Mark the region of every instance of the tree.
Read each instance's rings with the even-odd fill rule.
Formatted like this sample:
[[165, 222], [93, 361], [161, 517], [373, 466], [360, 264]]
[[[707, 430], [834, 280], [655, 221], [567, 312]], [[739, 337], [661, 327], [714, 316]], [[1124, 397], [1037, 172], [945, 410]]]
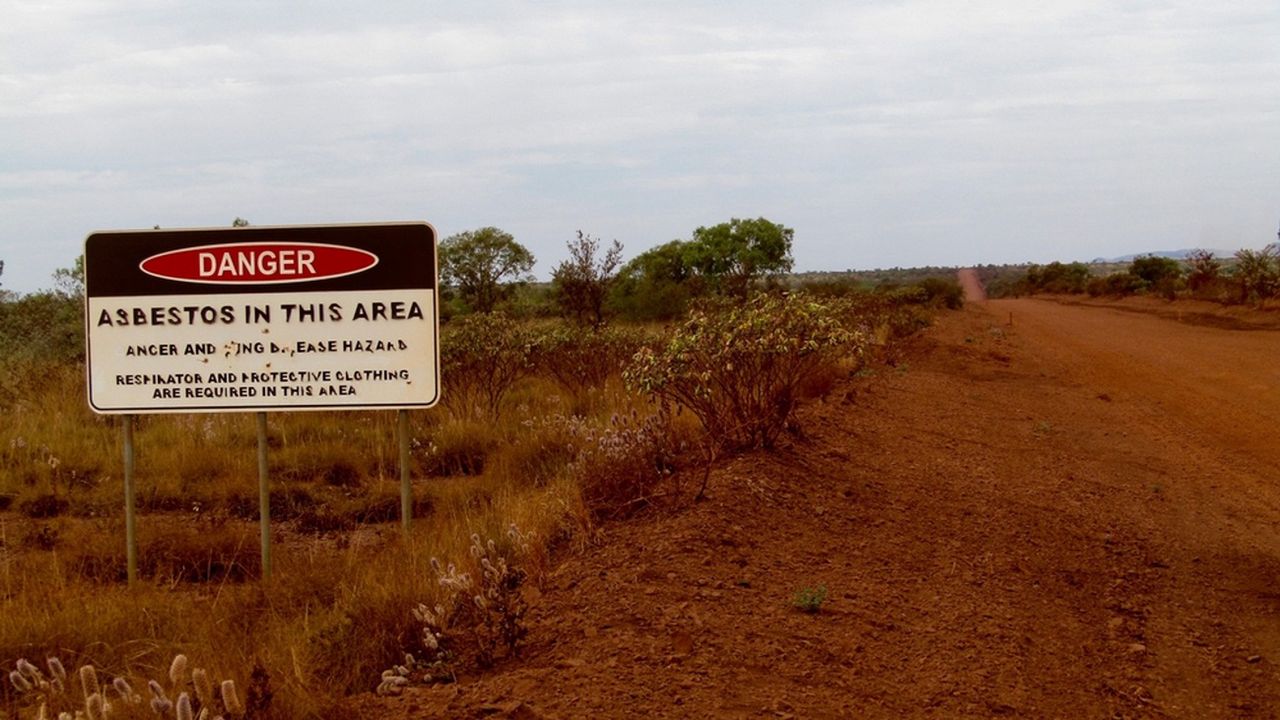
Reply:
[[753, 280], [762, 275], [789, 271], [793, 264], [791, 249], [794, 230], [761, 217], [753, 220], [734, 218], [727, 222], [709, 227], [699, 227], [694, 231], [692, 241], [686, 245], [686, 261], [716, 287], [729, 294], [745, 296]]
[[1134, 258], [1127, 272], [1140, 280], [1148, 291], [1159, 294], [1171, 300], [1175, 298], [1182, 276], [1182, 265], [1174, 259], [1150, 255]]
[[1153, 286], [1167, 280], [1179, 278], [1182, 273], [1181, 265], [1174, 259], [1152, 255], [1147, 255], [1134, 258], [1128, 272]]
[[511, 235], [493, 226], [457, 234], [446, 238], [440, 245], [441, 276], [445, 283], [454, 286], [472, 308], [483, 313], [491, 312], [506, 293], [503, 282], [518, 280], [529, 273], [536, 261], [529, 250], [515, 241]]
[[1077, 294], [1085, 292], [1090, 278], [1090, 271], [1087, 265], [1079, 262], [1063, 263], [1055, 261], [1043, 266], [1036, 265], [1028, 269], [1025, 277], [1017, 285], [1017, 291], [1021, 293], [1032, 293]]
[[231, 223], [231, 227], [236, 228], [249, 227], [250, 225], [249, 221], [241, 217], [237, 216]]
[[703, 290], [701, 278], [697, 278], [685, 258], [688, 241], [674, 240], [636, 256], [620, 270], [609, 300], [610, 307], [629, 319], [646, 321], [669, 320], [683, 315], [690, 298]]
[[604, 303], [611, 287], [617, 279], [617, 269], [621, 261], [622, 245], [615, 239], [610, 247], [599, 258], [600, 240], [578, 230], [576, 239], [567, 243], [571, 258], [560, 263], [554, 270], [552, 276], [558, 302], [565, 313], [574, 317], [579, 323], [591, 325], [598, 328], [604, 322]]
[[84, 255], [80, 254], [70, 268], [57, 268], [52, 276], [58, 293], [72, 299], [79, 301], [83, 299], [85, 289], [84, 284], [85, 271], [84, 262]]

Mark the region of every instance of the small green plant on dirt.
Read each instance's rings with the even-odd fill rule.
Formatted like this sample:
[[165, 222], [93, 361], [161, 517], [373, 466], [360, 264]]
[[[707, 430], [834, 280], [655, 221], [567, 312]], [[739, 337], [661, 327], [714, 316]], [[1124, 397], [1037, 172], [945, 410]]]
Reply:
[[[146, 682], [150, 700], [145, 700], [122, 675], [103, 683], [93, 665], [83, 665], [77, 673], [80, 697], [74, 697], [70, 687], [73, 683], [61, 661], [56, 656], [47, 659], [47, 674], [25, 659], [16, 660], [16, 669], [9, 673], [9, 681], [18, 692], [19, 706], [34, 709], [30, 717], [40, 720], [51, 718], [83, 718], [87, 720], [159, 718], [220, 720], [254, 717], [257, 713], [248, 711], [240, 698], [233, 679], [216, 683], [203, 668], [191, 669], [186, 655], [177, 654], [170, 663], [168, 687], [152, 678]], [[249, 710], [266, 710], [255, 706]]]
[[[402, 663], [383, 671], [377, 693], [381, 695], [397, 695], [414, 682], [453, 682], [459, 665], [469, 662], [482, 669], [491, 668], [500, 658], [516, 656], [528, 631], [525, 619], [528, 607], [521, 590], [529, 574], [502, 552], [494, 540], [485, 540], [473, 533], [470, 549], [472, 572], [466, 572], [453, 563], [444, 565], [432, 557], [431, 564], [446, 598], [432, 608], [420, 603], [411, 613], [422, 631], [417, 641], [419, 654], [405, 653]], [[512, 555], [528, 556], [533, 532], [523, 533], [513, 523], [507, 533]]]
[[817, 614], [827, 597], [828, 591], [825, 585], [820, 585], [815, 587], [803, 587], [796, 591], [792, 601], [793, 607], [806, 614]]

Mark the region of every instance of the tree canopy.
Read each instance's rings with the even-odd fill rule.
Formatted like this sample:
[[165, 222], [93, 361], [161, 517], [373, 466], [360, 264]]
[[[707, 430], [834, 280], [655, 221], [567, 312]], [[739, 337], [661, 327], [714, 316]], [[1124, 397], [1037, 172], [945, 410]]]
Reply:
[[533, 267], [535, 260], [529, 250], [515, 241], [512, 235], [494, 227], [486, 227], [449, 236], [439, 245], [440, 271], [443, 282], [456, 288], [466, 302], [477, 312], [490, 313], [507, 292], [502, 283], [523, 279]]
[[734, 219], [709, 227], [699, 227], [694, 231], [692, 240], [686, 246], [685, 259], [691, 267], [710, 280], [713, 285], [730, 294], [745, 295], [752, 281], [761, 275], [789, 271], [793, 264], [791, 253], [794, 230], [761, 217], [756, 219]]

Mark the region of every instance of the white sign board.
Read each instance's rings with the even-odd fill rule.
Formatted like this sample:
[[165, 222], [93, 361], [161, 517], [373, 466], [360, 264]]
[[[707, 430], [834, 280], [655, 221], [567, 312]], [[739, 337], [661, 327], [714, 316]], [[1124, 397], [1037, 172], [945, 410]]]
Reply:
[[89, 405], [98, 413], [135, 413], [424, 408], [436, 403], [439, 391], [436, 235], [427, 223], [389, 223], [385, 224], [98, 232], [87, 237], [85, 251], [87, 365]]

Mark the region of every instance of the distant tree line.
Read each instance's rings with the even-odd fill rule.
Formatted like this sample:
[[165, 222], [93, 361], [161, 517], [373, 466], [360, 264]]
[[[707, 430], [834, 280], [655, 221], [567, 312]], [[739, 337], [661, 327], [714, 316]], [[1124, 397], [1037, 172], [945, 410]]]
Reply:
[[1094, 297], [1120, 297], [1132, 295], [1151, 295], [1171, 300], [1181, 297], [1208, 300], [1229, 304], [1257, 304], [1280, 296], [1280, 243], [1273, 243], [1259, 250], [1243, 249], [1226, 258], [1218, 257], [1213, 251], [1200, 249], [1190, 252], [1184, 260], [1149, 255], [1136, 257], [1125, 267], [1107, 272], [1098, 272], [1106, 266], [1056, 262], [979, 275], [987, 285], [988, 294], [993, 297], [1038, 294], [1087, 294]]
[[601, 239], [581, 231], [567, 243], [568, 257], [553, 269], [550, 287], [535, 290], [529, 273], [536, 261], [532, 253], [509, 233], [492, 226], [464, 232], [445, 238], [439, 246], [441, 278], [445, 293], [445, 317], [472, 312], [489, 313], [502, 306], [517, 315], [560, 315], [597, 328], [613, 315], [635, 320], [662, 320], [681, 316], [692, 299], [709, 293], [743, 297], [755, 286], [768, 283], [792, 267], [793, 229], [763, 218], [737, 219], [695, 229], [689, 239], [672, 240], [622, 263], [623, 246], [616, 239], [606, 246]]

